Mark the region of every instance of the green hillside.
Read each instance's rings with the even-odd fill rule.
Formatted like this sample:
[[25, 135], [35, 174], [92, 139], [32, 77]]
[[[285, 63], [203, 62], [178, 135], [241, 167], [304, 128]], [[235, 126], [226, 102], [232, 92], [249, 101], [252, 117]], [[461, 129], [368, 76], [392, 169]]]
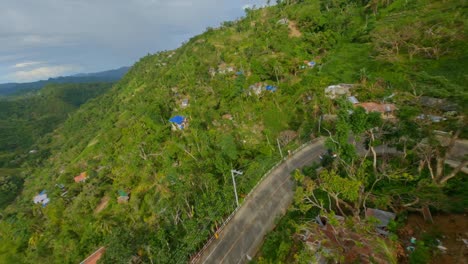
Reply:
[[55, 84], [47, 86], [38, 92], [27, 96], [11, 97], [0, 100], [0, 153], [7, 153], [6, 157], [0, 159], [0, 166], [15, 166], [15, 164], [8, 164], [12, 155], [27, 151], [39, 138], [52, 131], [67, 118], [70, 113], [77, 109], [81, 105], [90, 99], [96, 97], [111, 88], [111, 84], [105, 83], [97, 83], [95, 84]]
[[[0, 214], [0, 263], [77, 263], [103, 245], [107, 248], [103, 263], [127, 263], [131, 261], [149, 263], [183, 263], [199, 250], [216, 228], [236, 208], [229, 171], [233, 168], [245, 172], [237, 181], [239, 196], [244, 197], [265, 173], [280, 159], [276, 140], [281, 141], [284, 154], [318, 134], [318, 119], [321, 115], [338, 113], [339, 105], [324, 96], [324, 87], [339, 83], [356, 83], [360, 101], [380, 101], [385, 97], [395, 94], [391, 99], [403, 109], [407, 106], [412, 114], [427, 110], [414, 103], [420, 95], [445, 98], [456, 103], [458, 116], [467, 113], [466, 64], [466, 7], [463, 2], [453, 0], [445, 1], [324, 1], [292, 1], [257, 10], [247, 10], [244, 19], [223, 24], [191, 39], [175, 51], [166, 51], [144, 57], [129, 70], [128, 74], [107, 93], [84, 104], [50, 135], [41, 139], [38, 144], [41, 154], [25, 166], [23, 193]], [[177, 115], [186, 116], [188, 123], [183, 130], [172, 130], [169, 119]], [[51, 201], [45, 207], [33, 203], [33, 197], [45, 189]], [[264, 91], [258, 95], [248, 87], [259, 82], [276, 87], [276, 91]], [[71, 101], [61, 100], [55, 106], [65, 110], [83, 101], [74, 93]], [[437, 125], [438, 129], [463, 127], [457, 117]], [[129, 203], [118, 203], [119, 190], [129, 194]], [[85, 171], [88, 176], [85, 182], [75, 183], [74, 177]], [[285, 136], [287, 129], [297, 132], [298, 137], [290, 142]], [[307, 67], [303, 61], [315, 61], [315, 67]], [[325, 127], [334, 130], [334, 123], [328, 123]], [[287, 26], [279, 21], [288, 18]]]
[[10, 97], [0, 100], [0, 180], [1, 184], [0, 193], [0, 208], [3, 208], [15, 199], [16, 195], [20, 192], [24, 177], [21, 174], [21, 167], [23, 163], [33, 162], [43, 155], [49, 155], [42, 149], [38, 149], [39, 145], [39, 140], [50, 140], [47, 134], [51, 132], [66, 120], [68, 116], [78, 109], [82, 104], [91, 99], [96, 97], [110, 89], [111, 84], [103, 83], [98, 83], [94, 84], [60, 84], [50, 85], [39, 91], [26, 96]]
[[19, 96], [33, 93], [43, 88], [48, 85], [59, 84], [81, 84], [88, 83], [86, 84], [101, 83], [113, 83], [121, 79], [125, 75], [129, 68], [130, 67], [122, 67], [117, 69], [100, 72], [92, 73], [85, 73], [69, 76], [58, 77], [49, 79], [26, 83], [8, 83], [0, 84], [0, 99], [7, 98], [13, 96]]

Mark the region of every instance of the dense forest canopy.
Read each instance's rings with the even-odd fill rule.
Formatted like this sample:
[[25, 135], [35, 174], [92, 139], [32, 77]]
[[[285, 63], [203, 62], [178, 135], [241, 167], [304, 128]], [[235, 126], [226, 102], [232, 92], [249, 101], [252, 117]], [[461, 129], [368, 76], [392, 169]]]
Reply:
[[[0, 100], [0, 153], [8, 153], [14, 155], [19, 151], [25, 151], [43, 136], [52, 131], [67, 118], [69, 114], [90, 99], [96, 97], [110, 89], [112, 83], [93, 83], [89, 84], [53, 84], [49, 85], [37, 92], [30, 95], [11, 97]], [[1, 166], [16, 166], [13, 164], [8, 165], [7, 159], [0, 159]]]
[[0, 209], [9, 204], [21, 190], [24, 177], [21, 176], [21, 165], [30, 161], [36, 160], [38, 155], [43, 155], [37, 150], [38, 142], [43, 139], [48, 140], [46, 135], [51, 132], [66, 120], [70, 114], [71, 114], [87, 101], [104, 93], [110, 89], [112, 84], [108, 83], [90, 83], [86, 84], [51, 84], [37, 92], [28, 95], [16, 96], [10, 96], [0, 101], [0, 180], [1, 184], [0, 193]]
[[69, 84], [76, 83], [74, 84], [85, 83], [111, 83], [115, 82], [119, 80], [125, 75], [129, 68], [130, 67], [122, 67], [118, 69], [94, 73], [79, 74], [70, 76], [66, 76], [53, 78], [49, 78], [48, 80], [42, 80], [33, 82], [25, 83], [8, 83], [0, 84], [0, 99], [4, 99], [5, 97], [16, 96], [32, 93], [43, 88], [48, 85], [53, 84]]
[[[402, 197], [402, 192], [413, 191], [422, 203], [429, 204], [434, 195], [446, 199], [451, 195], [463, 196], [457, 186], [467, 186], [463, 177], [453, 177], [442, 182], [450, 173], [447, 169], [431, 178], [430, 171], [446, 149], [435, 142], [425, 156], [415, 148], [423, 138], [432, 138], [431, 130], [444, 130], [465, 139], [467, 131], [463, 117], [467, 112], [466, 65], [466, 19], [464, 3], [456, 0], [440, 1], [366, 1], [290, 0], [260, 9], [247, 9], [244, 19], [225, 23], [191, 39], [176, 50], [145, 56], [130, 69], [127, 75], [107, 92], [83, 105], [50, 134], [36, 141], [37, 155], [23, 164], [24, 186], [20, 194], [0, 215], [0, 262], [11, 263], [77, 263], [100, 247], [106, 246], [103, 263], [153, 262], [162, 263], [182, 263], [199, 250], [216, 228], [236, 206], [229, 171], [235, 168], [244, 171], [236, 185], [241, 199], [280, 158], [277, 146], [281, 140], [284, 153], [317, 136], [334, 136], [339, 144], [328, 143], [348, 164], [358, 164], [356, 154], [348, 139], [352, 134], [360, 145], [360, 135], [365, 135], [367, 147], [386, 143], [407, 152], [407, 159], [390, 164], [403, 169], [400, 175], [388, 175], [380, 185], [373, 186], [382, 164], [371, 159], [362, 161], [365, 166], [349, 175], [332, 163], [322, 176], [330, 185], [316, 187], [328, 193], [364, 189], [370, 193], [377, 192], [371, 203], [385, 209], [396, 204], [391, 198], [399, 196], [408, 201], [416, 197]], [[340, 83], [353, 83], [352, 93], [362, 102], [388, 102], [399, 106], [395, 114], [402, 122], [393, 123], [361, 110], [346, 114], [353, 108], [343, 98], [329, 99], [323, 91], [327, 86]], [[455, 105], [442, 123], [417, 121], [417, 115], [444, 115], [444, 110], [425, 106], [419, 101], [424, 96], [447, 100]], [[53, 95], [56, 107], [65, 110], [85, 101], [77, 89]], [[355, 193], [349, 193], [341, 199], [343, 210], [359, 215], [362, 197]], [[45, 189], [50, 201], [45, 206], [33, 203], [33, 198]], [[444, 202], [430, 205], [440, 210], [453, 210]], [[176, 115], [184, 118], [183, 126], [168, 121]], [[420, 171], [409, 169], [422, 160], [426, 162]], [[466, 209], [466, 196], [456, 202]], [[354, 189], [340, 190], [333, 187], [349, 185]], [[374, 130], [376, 126], [388, 132], [381, 135]], [[400, 190], [401, 181], [410, 189]], [[326, 121], [323, 116], [336, 116]], [[310, 172], [307, 177], [318, 176]]]

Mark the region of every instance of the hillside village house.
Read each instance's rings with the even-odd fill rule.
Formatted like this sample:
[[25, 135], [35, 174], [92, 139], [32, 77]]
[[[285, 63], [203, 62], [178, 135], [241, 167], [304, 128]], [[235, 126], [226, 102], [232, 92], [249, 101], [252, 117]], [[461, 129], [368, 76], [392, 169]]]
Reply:
[[350, 102], [354, 105], [359, 104], [359, 103], [358, 99], [354, 96], [350, 96], [347, 98], [349, 102]]
[[307, 67], [312, 68], [316, 66], [316, 62], [314, 61], [304, 61], [304, 63], [305, 63]]
[[278, 19], [277, 24], [284, 25], [288, 25], [289, 23], [289, 19], [285, 18], [283, 18], [279, 20]]
[[277, 88], [276, 86], [269, 85], [268, 84], [265, 88], [266, 91], [274, 92], [278, 89]]
[[336, 85], [331, 85], [326, 88], [325, 89], [324, 91], [326, 96], [331, 99], [335, 99], [341, 96], [351, 96], [351, 94], [350, 89], [354, 86], [351, 84], [340, 84]]
[[439, 123], [439, 122], [447, 120], [447, 118], [441, 116], [433, 115], [429, 115], [421, 114], [417, 116], [416, 119], [423, 120], [429, 120], [434, 123]]
[[50, 200], [47, 195], [45, 190], [42, 191], [42, 192], [37, 195], [33, 198], [33, 202], [36, 204], [37, 204], [41, 203], [44, 208], [50, 201]]
[[394, 220], [396, 216], [394, 213], [381, 210], [377, 209], [368, 208], [365, 212], [365, 214], [366, 218], [373, 217], [377, 219], [378, 221], [379, 222], [375, 223], [376, 231], [380, 234], [384, 235], [388, 235], [387, 227], [390, 222], [390, 221]]
[[259, 95], [262, 93], [264, 85], [264, 84], [260, 82], [249, 86], [249, 89], [248, 93], [250, 96], [253, 95], [253, 94], [258, 96]]
[[185, 108], [189, 106], [189, 100], [190, 99], [186, 98], [182, 100], [181, 103], [181, 108]]
[[363, 102], [365, 103], [359, 103], [354, 105], [357, 107], [363, 107], [366, 111], [367, 113], [374, 112], [378, 112], [389, 118], [393, 116], [394, 111], [397, 109], [395, 105], [389, 103], [381, 104], [373, 102]]
[[233, 120], [233, 116], [230, 114], [224, 114], [222, 117], [223, 119], [228, 120]]
[[454, 102], [450, 102], [446, 99], [437, 98], [425, 96], [421, 96], [419, 100], [419, 103], [423, 106], [429, 108], [433, 110], [437, 110], [445, 112], [451, 111], [455, 111], [457, 110], [457, 106]]
[[118, 196], [119, 195], [117, 199], [118, 203], [127, 203], [129, 199], [129, 194], [122, 190], [119, 190], [118, 192]]
[[89, 256], [84, 260], [81, 262], [79, 263], [82, 264], [94, 264], [98, 263], [99, 260], [105, 252], [106, 248], [104, 247], [102, 247], [100, 248]]
[[210, 70], [208, 71], [210, 75], [210, 76], [214, 77], [216, 74], [216, 70], [212, 67], [208, 69]]
[[76, 183], [85, 182], [87, 178], [87, 172], [82, 172], [82, 173], [75, 177], [74, 176], [74, 180]]
[[227, 63], [221, 63], [218, 67], [218, 73], [221, 74], [232, 73], [236, 71], [234, 67], [226, 64]]
[[249, 86], [248, 95], [250, 96], [255, 95], [259, 96], [261, 95], [263, 91], [275, 92], [277, 89], [277, 87], [272, 85], [268, 85], [264, 83], [260, 82], [254, 84]]
[[209, 70], [210, 77], [211, 76], [213, 77], [217, 74], [225, 74], [232, 73], [236, 72], [236, 71], [235, 67], [227, 64], [223, 62], [218, 65], [217, 69], [216, 69], [212, 67]]
[[172, 126], [172, 130], [182, 130], [187, 127], [188, 123], [188, 119], [182, 116], [178, 115], [176, 116], [175, 116], [168, 120], [170, 121]]

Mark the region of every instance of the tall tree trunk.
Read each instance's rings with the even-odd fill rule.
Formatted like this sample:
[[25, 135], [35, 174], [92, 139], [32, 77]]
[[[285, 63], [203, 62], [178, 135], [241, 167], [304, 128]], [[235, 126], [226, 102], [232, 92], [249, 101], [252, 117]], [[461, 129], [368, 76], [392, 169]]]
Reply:
[[438, 155], [437, 154], [436, 163], [436, 179], [440, 179], [443, 175], [444, 168], [445, 162], [445, 157], [443, 158]]
[[435, 182], [435, 177], [434, 172], [432, 167], [431, 162], [430, 156], [428, 156], [427, 158], [426, 156], [426, 161], [431, 177]]
[[448, 146], [447, 146], [443, 155], [441, 155], [439, 150], [436, 150], [436, 168], [435, 183], [439, 184], [443, 184], [449, 179], [453, 177], [464, 167], [463, 163], [462, 161], [459, 167], [458, 167], [451, 173], [445, 177], [444, 176], [443, 169], [444, 171], [445, 162], [448, 158], [451, 150], [454, 146], [458, 137], [461, 132], [461, 129], [458, 129], [450, 139]]
[[371, 139], [369, 143], [369, 147], [373, 155], [373, 167], [374, 173], [377, 173], [377, 155], [375, 150], [373, 144], [375, 141], [375, 137], [372, 129], [369, 130], [370, 134], [370, 139]]
[[418, 173], [421, 174], [423, 169], [424, 169], [425, 164], [425, 160], [420, 160], [420, 162], [418, 168]]

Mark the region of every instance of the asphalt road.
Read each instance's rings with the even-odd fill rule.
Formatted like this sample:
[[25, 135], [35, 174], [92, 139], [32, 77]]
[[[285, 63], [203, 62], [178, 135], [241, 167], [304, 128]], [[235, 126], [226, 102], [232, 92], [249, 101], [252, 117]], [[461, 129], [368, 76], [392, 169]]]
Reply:
[[319, 155], [325, 151], [324, 144], [324, 139], [318, 139], [296, 153], [271, 172], [258, 186], [253, 194], [247, 198], [226, 227], [221, 232], [218, 239], [214, 240], [203, 253], [197, 263], [243, 263], [248, 261], [250, 256], [254, 256], [264, 237], [275, 225], [275, 220], [285, 213], [293, 199], [293, 189], [294, 183], [290, 176], [291, 172], [298, 168], [308, 165], [315, 161], [319, 162]]
[[[251, 196], [246, 199], [234, 216], [220, 233], [218, 239], [214, 240], [202, 253], [200, 257], [196, 259], [195, 263], [213, 264], [226, 263], [244, 263], [251, 259], [255, 255], [263, 240], [266, 234], [274, 228], [275, 222], [280, 216], [284, 215], [287, 209], [292, 202], [294, 194], [293, 189], [294, 184], [293, 180], [290, 176], [294, 170], [319, 161], [319, 156], [325, 151], [324, 142], [325, 138], [319, 138], [290, 157], [278, 167], [269, 174], [257, 187]], [[457, 150], [450, 153], [450, 158], [457, 161], [449, 161], [455, 164], [448, 164], [453, 166], [458, 165], [461, 159], [463, 159], [468, 149], [468, 144], [464, 141], [458, 141], [455, 147]], [[385, 153], [397, 153], [396, 149], [379, 146], [375, 151], [380, 154]], [[358, 146], [358, 152], [364, 154], [365, 150]]]

